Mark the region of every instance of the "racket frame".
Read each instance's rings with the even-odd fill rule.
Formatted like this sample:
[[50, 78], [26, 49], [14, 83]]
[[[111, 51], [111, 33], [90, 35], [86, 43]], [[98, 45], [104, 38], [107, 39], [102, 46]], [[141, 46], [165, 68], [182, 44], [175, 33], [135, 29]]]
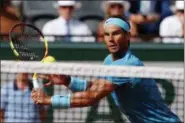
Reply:
[[[44, 43], [45, 51], [44, 55], [41, 61], [39, 62], [42, 62], [44, 58], [48, 56], [48, 42], [40, 30], [36, 27], [30, 24], [22, 23], [17, 23], [19, 24], [15, 24], [11, 29], [9, 33], [10, 46], [13, 52], [16, 57], [20, 58], [20, 55], [15, 48], [14, 43], [13, 45], [13, 41], [11, 35], [13, 31], [13, 29], [17, 27], [18, 26], [24, 26], [22, 27], [27, 26], [36, 30], [40, 35]], [[33, 82], [34, 88], [41, 88], [43, 87], [39, 87], [42, 86], [38, 83], [37, 79], [38, 77], [37, 73], [34, 73], [32, 78]]]

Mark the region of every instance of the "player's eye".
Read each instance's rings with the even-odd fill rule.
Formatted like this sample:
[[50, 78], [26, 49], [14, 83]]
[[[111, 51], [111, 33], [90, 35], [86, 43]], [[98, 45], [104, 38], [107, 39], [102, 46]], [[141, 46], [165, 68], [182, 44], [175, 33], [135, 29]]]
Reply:
[[110, 36], [108, 35], [110, 34], [105, 32], [104, 35], [106, 36]]
[[116, 31], [112, 34], [114, 35], [118, 35], [122, 32], [119, 31]]

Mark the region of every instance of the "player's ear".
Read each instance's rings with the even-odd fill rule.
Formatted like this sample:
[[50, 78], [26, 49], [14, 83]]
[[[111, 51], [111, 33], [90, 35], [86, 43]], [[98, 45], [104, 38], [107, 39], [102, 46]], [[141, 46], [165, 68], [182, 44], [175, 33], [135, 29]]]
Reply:
[[130, 32], [127, 32], [127, 35], [128, 47], [130, 46], [130, 42], [131, 34]]
[[125, 31], [124, 33], [126, 40], [130, 40], [131, 34], [132, 33], [128, 32]]
[[131, 38], [131, 33], [129, 32], [127, 32], [127, 33], [128, 38], [127, 36], [128, 40]]

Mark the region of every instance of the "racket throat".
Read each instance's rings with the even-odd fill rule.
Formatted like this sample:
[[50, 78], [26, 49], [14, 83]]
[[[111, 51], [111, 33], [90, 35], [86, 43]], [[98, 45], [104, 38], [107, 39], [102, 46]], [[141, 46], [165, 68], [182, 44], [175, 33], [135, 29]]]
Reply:
[[33, 79], [37, 79], [38, 77], [39, 76], [35, 73], [34, 72]]
[[38, 76], [35, 72], [32, 78], [33, 85], [34, 89], [43, 89], [43, 82], [42, 81], [38, 79]]

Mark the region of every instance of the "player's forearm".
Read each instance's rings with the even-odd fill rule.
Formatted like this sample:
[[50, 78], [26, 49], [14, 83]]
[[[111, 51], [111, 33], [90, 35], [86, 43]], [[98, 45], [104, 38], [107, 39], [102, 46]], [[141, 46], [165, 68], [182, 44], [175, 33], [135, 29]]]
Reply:
[[102, 79], [98, 79], [100, 80], [94, 80], [91, 86], [88, 90], [81, 92], [76, 92], [71, 94], [63, 95], [65, 96], [57, 95], [52, 96], [51, 101], [51, 105], [52, 103], [53, 108], [64, 108], [79, 107], [83, 107], [90, 106], [96, 104], [99, 100], [108, 95], [118, 86], [112, 84], [112, 83], [106, 81]]
[[79, 92], [73, 92], [72, 94], [70, 93], [63, 95], [53, 95], [52, 97], [47, 95], [44, 91], [40, 89], [38, 90], [32, 90], [32, 94], [31, 96], [33, 100], [36, 104], [48, 105], [52, 105], [53, 108], [63, 108], [80, 107], [84, 107], [92, 105], [98, 102], [99, 100], [108, 95], [114, 90], [116, 89], [117, 85], [115, 85], [110, 82], [103, 79], [98, 79], [94, 81], [93, 81], [91, 86], [88, 90]]
[[71, 107], [82, 107], [91, 106], [98, 102], [99, 100], [96, 95], [97, 94], [89, 91], [85, 91], [83, 92], [77, 92], [72, 94], [71, 99]]
[[51, 103], [53, 108], [67, 108], [80, 107], [84, 107], [89, 106], [94, 104], [99, 100], [96, 95], [97, 94], [89, 91], [85, 91], [83, 92], [78, 92], [71, 94], [63, 96], [59, 95], [55, 95], [51, 97]]
[[76, 92], [84, 91], [88, 89], [91, 85], [91, 82], [86, 82], [88, 81], [78, 78], [72, 77], [71, 76], [69, 80], [70, 80], [67, 85], [67, 86], [71, 91]]

